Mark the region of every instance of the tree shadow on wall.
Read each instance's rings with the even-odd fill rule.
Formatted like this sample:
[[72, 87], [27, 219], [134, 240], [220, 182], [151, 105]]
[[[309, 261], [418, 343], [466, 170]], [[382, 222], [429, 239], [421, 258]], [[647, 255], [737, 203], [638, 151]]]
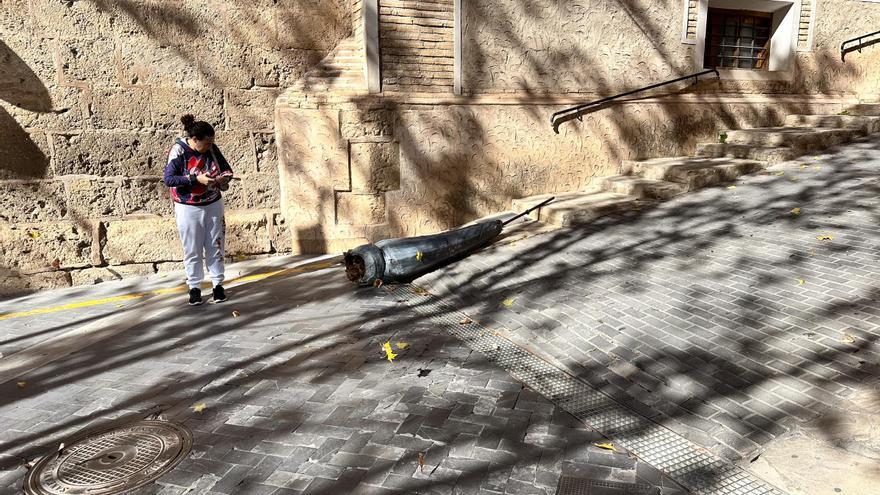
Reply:
[[[0, 127], [3, 131], [0, 135], [0, 179], [32, 179], [46, 177], [49, 170], [49, 158], [27, 132], [5, 108], [0, 107]], [[21, 58], [4, 42], [0, 40], [0, 64], [3, 68], [0, 77], [0, 99], [14, 106], [30, 112], [47, 113], [52, 111], [52, 102], [48, 90], [39, 78]]]

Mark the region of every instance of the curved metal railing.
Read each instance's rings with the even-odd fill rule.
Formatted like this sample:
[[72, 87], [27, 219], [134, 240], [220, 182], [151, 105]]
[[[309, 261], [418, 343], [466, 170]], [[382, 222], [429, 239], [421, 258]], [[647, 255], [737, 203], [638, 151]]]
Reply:
[[[864, 42], [861, 40], [879, 36], [880, 36], [880, 31], [862, 35], [861, 36], [844, 41], [841, 45], [841, 58], [844, 63], [846, 54], [855, 51], [861, 52], [862, 48], [875, 44], [880, 43], [880, 37]], [[854, 45], [849, 47], [846, 45], [854, 43]]]
[[708, 69], [703, 71], [633, 90], [572, 107], [554, 113], [550, 118], [555, 133], [559, 134], [559, 126], [563, 123], [575, 119], [581, 120], [582, 115], [586, 109], [607, 103], [614, 100], [641, 92], [676, 83], [682, 81], [692, 79], [696, 82], [700, 76], [713, 73], [718, 77], [721, 77], [717, 69]]

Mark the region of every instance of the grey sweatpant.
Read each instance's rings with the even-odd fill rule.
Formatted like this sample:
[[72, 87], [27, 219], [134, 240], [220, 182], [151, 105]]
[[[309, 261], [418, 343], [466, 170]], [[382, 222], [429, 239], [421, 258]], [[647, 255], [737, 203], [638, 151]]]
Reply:
[[214, 286], [220, 285], [224, 279], [225, 227], [223, 198], [211, 204], [204, 206], [187, 205], [175, 203], [175, 215], [178, 229], [183, 246], [185, 270], [187, 277], [187, 283], [190, 288], [199, 287], [204, 275], [203, 258]]

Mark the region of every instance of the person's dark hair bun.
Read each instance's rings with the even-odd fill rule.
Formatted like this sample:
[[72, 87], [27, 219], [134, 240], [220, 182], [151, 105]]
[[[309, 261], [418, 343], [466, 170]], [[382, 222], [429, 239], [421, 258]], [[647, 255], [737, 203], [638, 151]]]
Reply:
[[194, 125], [196, 121], [194, 116], [191, 114], [186, 114], [181, 117], [180, 121], [183, 125], [185, 130], [189, 131]]
[[203, 121], [196, 121], [195, 117], [191, 114], [184, 114], [180, 120], [188, 137], [195, 138], [199, 140], [203, 140], [208, 137], [214, 137], [215, 131], [212, 125]]

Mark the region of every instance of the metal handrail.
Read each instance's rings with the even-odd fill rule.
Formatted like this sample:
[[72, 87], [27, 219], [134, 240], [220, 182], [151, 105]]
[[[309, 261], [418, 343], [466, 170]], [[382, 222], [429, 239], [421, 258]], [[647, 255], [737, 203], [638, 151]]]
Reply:
[[559, 127], [562, 123], [575, 118], [581, 120], [581, 113], [584, 109], [618, 99], [630, 95], [668, 85], [685, 80], [694, 79], [695, 84], [700, 76], [713, 73], [720, 78], [720, 75], [717, 69], [709, 69], [703, 71], [660, 83], [655, 84], [619, 94], [576, 106], [556, 112], [550, 118], [555, 133], [559, 134]]
[[[875, 40], [863, 44], [861, 40], [875, 36], [880, 35], [880, 30], [872, 33], [861, 35], [861, 36], [844, 41], [841, 45], [841, 58], [844, 63], [845, 61], [845, 55], [853, 51], [857, 51], [861, 52], [862, 48], [878, 43], [880, 43], [880, 39]], [[856, 46], [846, 47], [846, 44], [856, 42]]]

